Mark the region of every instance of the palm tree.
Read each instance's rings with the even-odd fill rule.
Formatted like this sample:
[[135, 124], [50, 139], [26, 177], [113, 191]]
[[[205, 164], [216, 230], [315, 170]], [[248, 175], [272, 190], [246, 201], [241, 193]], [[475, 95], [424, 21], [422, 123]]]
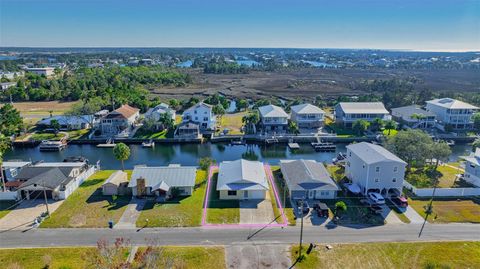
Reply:
[[123, 143], [119, 143], [117, 144], [116, 144], [113, 150], [113, 153], [116, 159], [121, 161], [122, 165], [122, 170], [126, 170], [124, 168], [124, 161], [128, 159], [130, 155], [130, 151], [129, 147], [125, 144]]
[[174, 127], [175, 123], [174, 119], [172, 118], [172, 114], [168, 112], [161, 114], [159, 118], [159, 122], [162, 124], [164, 129], [170, 129]]
[[397, 128], [397, 124], [396, 122], [392, 120], [389, 120], [385, 122], [385, 129], [389, 130], [388, 131], [388, 135], [390, 135], [392, 129], [396, 129]]
[[242, 121], [242, 122], [244, 125], [247, 134], [248, 133], [249, 133], [251, 126], [252, 126], [256, 125], [259, 121], [260, 120], [259, 115], [257, 111], [255, 111], [243, 116]]
[[297, 135], [300, 133], [299, 127], [298, 127], [297, 123], [293, 121], [289, 121], [288, 124], [288, 128], [290, 133]]

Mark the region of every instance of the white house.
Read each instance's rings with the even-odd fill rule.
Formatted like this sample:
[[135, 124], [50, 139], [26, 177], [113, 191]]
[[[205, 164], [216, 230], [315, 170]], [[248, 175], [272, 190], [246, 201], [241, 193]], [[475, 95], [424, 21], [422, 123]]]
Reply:
[[77, 116], [73, 115], [56, 115], [51, 117], [43, 119], [36, 123], [36, 126], [42, 129], [52, 128], [52, 120], [56, 120], [60, 126], [60, 130], [77, 130], [91, 128], [95, 121], [94, 115], [81, 115]]
[[379, 102], [341, 102], [336, 105], [334, 113], [335, 117], [335, 121], [342, 124], [347, 127], [351, 127], [355, 121], [360, 120], [365, 120], [371, 123], [374, 119], [379, 118], [385, 120], [389, 120], [390, 116], [383, 103]]
[[363, 194], [370, 192], [378, 192], [385, 196], [393, 194], [401, 194], [403, 185], [406, 163], [395, 155], [381, 146], [365, 142], [351, 144], [347, 146], [347, 160], [345, 170], [346, 176], [355, 184], [359, 186]]
[[15, 82], [2, 82], [1, 84], [0, 82], [0, 86], [1, 90], [6, 90], [17, 85], [17, 83]]
[[150, 108], [145, 114], [145, 119], [149, 119], [154, 121], [158, 125], [160, 124], [159, 121], [162, 115], [166, 113], [168, 113], [173, 121], [175, 121], [176, 111], [170, 108], [167, 104], [162, 103], [152, 108]]
[[336, 198], [336, 194], [340, 189], [332, 178], [327, 170], [322, 163], [317, 162], [313, 160], [281, 160], [280, 165], [282, 174], [287, 186], [291, 199], [332, 199]]
[[156, 196], [168, 198], [176, 191], [178, 196], [188, 196], [192, 195], [195, 184], [196, 168], [187, 166], [169, 165], [170, 166], [159, 167], [135, 166], [128, 186], [131, 190], [133, 196]]
[[220, 163], [216, 190], [220, 193], [219, 197], [223, 200], [231, 200], [264, 199], [269, 188], [267, 178], [263, 164], [257, 161], [250, 161], [242, 159], [234, 161], [225, 161]]
[[200, 131], [211, 131], [215, 130], [216, 124], [216, 117], [213, 112], [213, 108], [211, 105], [201, 102], [184, 111], [182, 115], [182, 122], [191, 122], [195, 123], [199, 125]]
[[426, 129], [435, 127], [435, 120], [436, 116], [433, 112], [427, 111], [423, 109], [416, 105], [410, 105], [412, 106], [407, 106], [395, 108], [392, 109], [392, 116], [394, 120], [403, 124], [408, 127], [413, 128]]
[[121, 107], [111, 112], [101, 119], [100, 128], [103, 136], [128, 136], [139, 116], [139, 109], [132, 107], [128, 105], [122, 105]]
[[262, 126], [264, 131], [269, 132], [269, 131], [278, 132], [283, 132], [287, 131], [288, 125], [288, 121], [289, 115], [280, 107], [273, 105], [265, 105], [267, 106], [262, 106], [258, 108], [260, 116], [260, 122]]
[[465, 167], [464, 180], [478, 187], [480, 187], [480, 148], [476, 148], [476, 151], [470, 156], [462, 157], [464, 158], [466, 162]]
[[290, 119], [295, 122], [296, 122], [299, 128], [318, 128], [323, 126], [325, 113], [323, 110], [318, 107], [311, 104], [302, 104], [296, 105], [291, 107], [291, 115]]
[[437, 125], [440, 129], [445, 130], [445, 126], [450, 126], [455, 130], [468, 130], [473, 128], [473, 121], [472, 116], [479, 108], [470, 104], [455, 99], [449, 98], [442, 98], [431, 100], [426, 102], [426, 110], [432, 112], [436, 115]]
[[54, 75], [54, 68], [50, 67], [42, 67], [40, 68], [25, 68], [26, 73], [27, 72], [34, 73], [39, 75], [43, 75], [47, 77]]

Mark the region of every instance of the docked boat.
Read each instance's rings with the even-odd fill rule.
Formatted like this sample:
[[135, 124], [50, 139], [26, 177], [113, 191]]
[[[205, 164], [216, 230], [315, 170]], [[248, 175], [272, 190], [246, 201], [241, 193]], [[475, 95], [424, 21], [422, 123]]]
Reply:
[[345, 162], [346, 158], [347, 157], [345, 153], [341, 152], [340, 151], [337, 155], [337, 157], [332, 159], [333, 164], [335, 164]]
[[100, 148], [112, 148], [116, 146], [114, 145], [116, 145], [112, 139], [109, 139], [105, 142], [107, 143], [102, 144], [98, 144], [97, 147]]
[[44, 140], [40, 143], [39, 148], [39, 150], [42, 151], [59, 151], [63, 150], [66, 146], [66, 143], [63, 141], [52, 141]]
[[152, 148], [155, 147], [155, 141], [154, 143], [153, 139], [148, 140], [150, 141], [146, 141], [142, 142], [142, 147], [148, 148]]
[[336, 149], [336, 145], [330, 142], [312, 142], [311, 144], [315, 151], [324, 151], [322, 152], [335, 151]]

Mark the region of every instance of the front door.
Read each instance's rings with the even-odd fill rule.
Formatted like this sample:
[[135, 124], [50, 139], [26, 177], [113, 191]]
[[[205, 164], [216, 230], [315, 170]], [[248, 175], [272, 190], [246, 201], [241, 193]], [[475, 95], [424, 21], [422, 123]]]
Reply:
[[244, 195], [244, 199], [248, 199], [248, 191], [245, 190], [243, 193]]
[[308, 193], [308, 198], [311, 199], [315, 199], [316, 190], [310, 190]]

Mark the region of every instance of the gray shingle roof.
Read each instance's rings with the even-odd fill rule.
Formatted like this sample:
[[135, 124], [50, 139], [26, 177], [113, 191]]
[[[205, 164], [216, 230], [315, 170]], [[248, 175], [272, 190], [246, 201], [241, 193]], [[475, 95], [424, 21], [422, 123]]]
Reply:
[[241, 159], [234, 161], [225, 161], [220, 163], [217, 184], [217, 190], [266, 190], [269, 188], [266, 175], [263, 164], [257, 161], [250, 161]]
[[22, 169], [21, 169], [19, 173], [15, 178], [15, 179], [22, 180], [27, 180], [32, 178], [38, 175], [40, 175], [54, 168], [58, 169], [65, 177], [67, 177], [71, 174], [72, 170], [76, 167], [49, 167], [47, 166], [43, 167], [29, 166]]
[[429, 117], [434, 117], [436, 116], [433, 112], [427, 111], [423, 109], [416, 105], [410, 105], [412, 106], [407, 106], [395, 108], [392, 109], [392, 115], [401, 117], [406, 120], [411, 120], [411, 116], [415, 114], [421, 115]]
[[347, 148], [348, 149], [355, 154], [362, 160], [366, 163], [369, 164], [385, 161], [393, 161], [405, 164], [407, 163], [386, 149], [381, 146], [365, 142], [360, 142], [362, 143], [357, 143], [348, 145]]
[[339, 190], [339, 188], [332, 178], [324, 166], [324, 165], [313, 160], [305, 160], [282, 160], [280, 163], [282, 173], [290, 191], [319, 189], [320, 190]]
[[152, 187], [158, 185], [163, 181], [166, 184], [171, 187], [192, 187], [195, 185], [196, 169], [195, 167], [188, 167], [135, 167], [132, 174], [128, 187], [135, 187], [137, 183], [137, 178], [144, 178], [147, 187]]
[[321, 109], [318, 107], [311, 104], [299, 104], [301, 105], [296, 105], [291, 107], [292, 112], [294, 112], [298, 114], [324, 114], [325, 112]]
[[73, 179], [72, 177], [68, 177], [62, 172], [60, 168], [54, 167], [38, 169], [34, 169], [37, 167], [28, 167], [22, 170], [22, 172], [25, 170], [32, 170], [30, 172], [36, 173], [35, 175], [22, 184], [19, 188], [20, 189], [36, 184], [53, 190], [54, 189], [62, 185], [65, 185]]
[[261, 117], [287, 117], [288, 119], [288, 114], [280, 107], [273, 105], [265, 105], [267, 106], [262, 106], [258, 108], [258, 109], [260, 113]]
[[337, 105], [340, 106], [344, 113], [349, 114], [363, 113], [374, 114], [389, 114], [389, 113], [386, 109], [383, 103], [379, 102], [341, 102]]

